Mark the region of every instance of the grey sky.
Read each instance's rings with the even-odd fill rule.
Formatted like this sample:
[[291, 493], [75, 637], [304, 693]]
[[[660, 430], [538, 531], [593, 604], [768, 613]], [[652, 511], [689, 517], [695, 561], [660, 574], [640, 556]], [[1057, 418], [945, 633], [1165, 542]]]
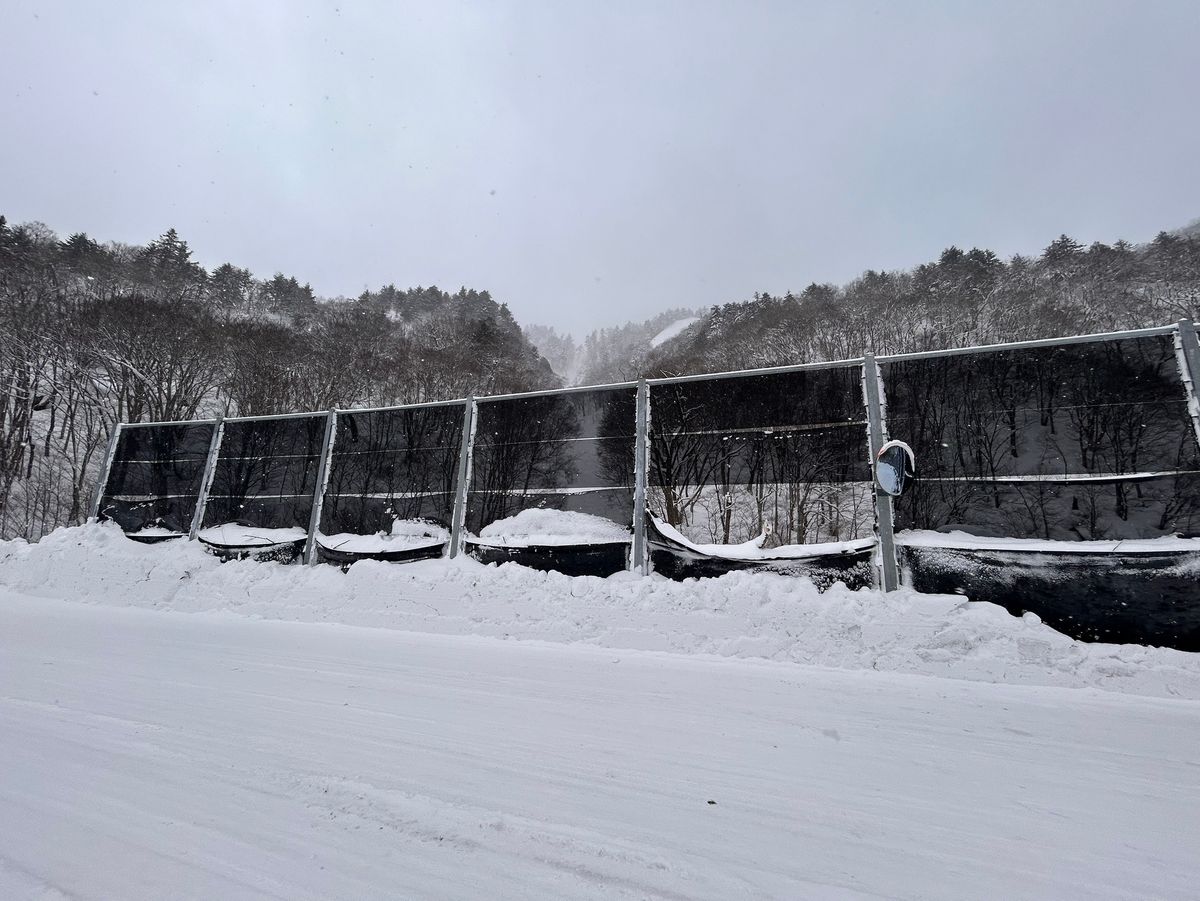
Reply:
[[1200, 215], [1200, 2], [1132, 3], [444, 3], [152, 2], [139, 4], [4, 1], [0, 37], [0, 211], [15, 221], [41, 219], [63, 234], [83, 229], [99, 239], [142, 243], [174, 225], [207, 267], [229, 260], [265, 277], [283, 270], [331, 297], [385, 284], [486, 287], [523, 322], [542, 322], [578, 332], [675, 307], [718, 303], [925, 261], [950, 244], [987, 246], [1003, 254], [1035, 252], [1064, 230], [1081, 240], [1145, 239]]

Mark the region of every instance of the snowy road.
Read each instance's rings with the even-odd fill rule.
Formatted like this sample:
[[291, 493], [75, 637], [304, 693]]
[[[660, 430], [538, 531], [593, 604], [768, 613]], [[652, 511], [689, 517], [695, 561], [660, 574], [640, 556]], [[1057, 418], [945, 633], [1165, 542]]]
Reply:
[[75, 605], [0, 591], [0, 897], [91, 898], [845, 898], [870, 896], [952, 898], [1194, 897], [1200, 870], [1196, 827], [1200, 800], [1200, 703], [1066, 689], [1001, 685], [783, 664], [506, 642], [487, 639]]

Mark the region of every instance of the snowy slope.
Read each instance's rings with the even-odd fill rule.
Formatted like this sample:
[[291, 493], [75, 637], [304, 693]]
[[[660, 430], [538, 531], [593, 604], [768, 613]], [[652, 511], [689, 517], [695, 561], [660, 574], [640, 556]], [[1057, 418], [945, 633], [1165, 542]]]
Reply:
[[189, 615], [31, 599], [0, 589], [0, 898], [154, 899], [331, 898], [509, 899], [960, 898], [1191, 898], [1200, 872], [1195, 851], [1200, 704], [1058, 688], [1023, 687], [769, 663], [267, 621], [226, 614]]
[[687, 317], [674, 321], [653, 337], [650, 341], [650, 347], [655, 348], [679, 335], [691, 325], [700, 320], [700, 317]]

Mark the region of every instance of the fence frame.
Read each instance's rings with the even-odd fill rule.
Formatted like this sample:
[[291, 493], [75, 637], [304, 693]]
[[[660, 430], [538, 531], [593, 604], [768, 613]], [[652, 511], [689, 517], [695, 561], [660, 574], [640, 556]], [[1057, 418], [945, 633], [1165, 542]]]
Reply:
[[457, 557], [461, 549], [462, 537], [465, 521], [470, 478], [472, 474], [472, 461], [478, 412], [476, 400], [472, 394], [464, 402], [464, 420], [460, 443], [455, 500], [453, 507], [448, 557], [452, 558]]
[[202, 527], [207, 504], [208, 494], [214, 477], [224, 430], [224, 418], [220, 417], [215, 423], [197, 500], [197, 504], [189, 531], [188, 540], [194, 540]]
[[312, 506], [310, 513], [308, 532], [303, 553], [303, 562], [307, 565], [316, 565], [319, 556], [316, 546], [319, 531], [324, 498], [326, 492], [331, 456], [336, 437], [336, 425], [337, 411], [336, 407], [328, 412], [324, 430]]
[[194, 539], [201, 528], [227, 422], [305, 418], [323, 415], [327, 417], [304, 555], [305, 564], [316, 563], [315, 545], [331, 463], [338, 413], [378, 412], [461, 405], [464, 417], [457, 468], [457, 479], [447, 557], [456, 557], [462, 551], [479, 403], [617, 389], [636, 388], [633, 537], [629, 569], [645, 574], [650, 571], [646, 532], [646, 513], [653, 386], [841, 368], [860, 367], [871, 458], [871, 479], [881, 560], [881, 589], [889, 592], [899, 587], [901, 575], [896, 554], [892, 498], [880, 490], [874, 475], [875, 458], [888, 436], [884, 413], [884, 386], [880, 364], [970, 354], [998, 352], [1172, 335], [1177, 342], [1180, 374], [1197, 438], [1200, 444], [1200, 341], [1194, 322], [1184, 318], [1173, 325], [955, 348], [882, 355], [865, 353], [862, 357], [742, 370], [656, 378], [497, 395], [382, 406], [300, 412], [205, 419], [116, 424], [110, 433], [91, 506], [91, 518], [98, 517], [121, 435], [126, 428], [212, 424], [214, 429], [188, 538]]
[[120, 436], [126, 424], [117, 422], [111, 430], [104, 454], [99, 480], [92, 499], [90, 516], [94, 519], [98, 518], [100, 506], [111, 474], [111, 468], [119, 441]]
[[883, 422], [880, 373], [875, 356], [869, 353], [864, 358], [862, 366], [863, 392], [868, 422], [868, 441], [872, 495], [874, 500], [881, 561], [880, 582], [883, 591], [890, 592], [900, 587], [898, 562], [895, 549], [892, 497], [881, 489], [875, 475], [875, 463], [886, 439]]
[[1198, 443], [1200, 445], [1200, 340], [1194, 323], [1189, 320], [1180, 320], [1176, 326], [1176, 336], [1180, 353], [1181, 376], [1188, 396], [1189, 408]]
[[650, 392], [648, 380], [642, 379], [637, 385], [635, 421], [634, 472], [634, 498], [632, 515], [633, 538], [629, 568], [632, 572], [649, 574], [649, 561], [646, 536], [646, 515], [648, 472], [650, 409]]

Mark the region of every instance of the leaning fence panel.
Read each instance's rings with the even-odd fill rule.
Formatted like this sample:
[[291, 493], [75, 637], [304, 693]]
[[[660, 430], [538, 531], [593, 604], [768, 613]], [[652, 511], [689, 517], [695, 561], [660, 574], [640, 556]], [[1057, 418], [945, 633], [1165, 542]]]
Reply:
[[875, 522], [860, 365], [852, 365], [650, 385], [651, 422], [648, 481], [651, 555], [656, 571], [677, 575], [708, 575], [739, 568], [763, 568], [804, 573], [826, 583], [839, 578], [854, 585], [874, 582], [872, 555]]
[[918, 480], [896, 507], [897, 541], [910, 583], [924, 591], [966, 590], [976, 600], [994, 600], [1015, 612], [1033, 610], [1069, 634], [1087, 639], [1152, 641], [1187, 646], [1200, 643], [1200, 613], [1195, 608], [1196, 579], [1185, 572], [1198, 561], [1200, 526], [1200, 453], [1172, 335], [1158, 335], [885, 362], [889, 436], [909, 442], [917, 455]]
[[632, 536], [637, 409], [637, 386], [479, 401], [466, 514], [466, 549], [483, 560], [509, 560], [572, 572], [604, 574], [626, 568]]
[[188, 535], [200, 494], [208, 451], [215, 424], [210, 422], [127, 426], [121, 429], [100, 501], [97, 515], [116, 522], [130, 537], [146, 542], [164, 540]]
[[910, 443], [917, 455], [921, 478], [897, 506], [897, 528], [956, 529], [978, 535], [1067, 541], [1147, 538], [1200, 530], [1200, 458], [1172, 340], [1166, 336], [884, 363], [890, 435]]
[[337, 413], [336, 440], [332, 450], [316, 547], [319, 558], [342, 565], [363, 558], [400, 561], [442, 556], [452, 527], [459, 453], [463, 424], [463, 403], [366, 411], [344, 411]]
[[304, 549], [319, 475], [327, 413], [302, 416], [226, 420], [198, 539], [219, 553], [232, 556], [266, 556], [291, 560]]

